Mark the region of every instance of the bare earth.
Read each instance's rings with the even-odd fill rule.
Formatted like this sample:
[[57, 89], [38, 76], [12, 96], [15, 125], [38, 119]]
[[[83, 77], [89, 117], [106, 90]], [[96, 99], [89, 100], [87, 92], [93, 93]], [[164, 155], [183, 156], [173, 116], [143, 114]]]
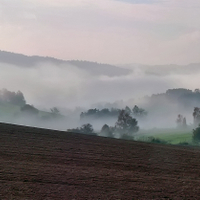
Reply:
[[54, 199], [103, 199], [162, 199], [200, 199], [200, 150], [193, 148], [186, 148], [174, 146], [149, 144], [84, 135], [41, 129], [12, 125], [0, 124], [0, 199], [31, 199], [35, 200]]

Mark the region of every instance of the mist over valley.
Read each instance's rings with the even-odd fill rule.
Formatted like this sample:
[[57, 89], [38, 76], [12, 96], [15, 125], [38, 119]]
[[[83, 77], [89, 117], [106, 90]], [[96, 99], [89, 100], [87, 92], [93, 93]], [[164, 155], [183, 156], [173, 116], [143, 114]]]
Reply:
[[[102, 126], [107, 123], [110, 126], [114, 126], [118, 117], [118, 113], [114, 115], [110, 114], [97, 117], [98, 112], [106, 108], [110, 113], [112, 109], [121, 110], [127, 106], [132, 110], [135, 105], [145, 110], [148, 114], [143, 118], [137, 118], [138, 124], [141, 130], [146, 130], [154, 128], [176, 128], [176, 119], [179, 114], [183, 115], [187, 120], [188, 125], [193, 124], [193, 114], [194, 107], [200, 107], [200, 97], [199, 90], [195, 90], [198, 86], [198, 76], [200, 75], [199, 64], [192, 64], [185, 66], [169, 65], [152, 66], [131, 64], [129, 65], [117, 66], [86, 61], [66, 61], [48, 57], [32, 56], [28, 56], [2, 51], [0, 51], [0, 68], [1, 66], [0, 83], [1, 87], [13, 92], [21, 91], [26, 102], [23, 106], [29, 104], [38, 109], [39, 117], [29, 117], [28, 112], [26, 116], [19, 114], [22, 105], [15, 108], [10, 100], [1, 101], [1, 119], [3, 121], [64, 130], [79, 127], [86, 123], [91, 123], [95, 131], [100, 131]], [[97, 110], [95, 115], [89, 115], [82, 120], [80, 115], [90, 110]], [[59, 117], [53, 117], [51, 108], [57, 108], [59, 112]], [[11, 110], [6, 113], [5, 108], [7, 106]], [[5, 102], [11, 105], [4, 105]]]

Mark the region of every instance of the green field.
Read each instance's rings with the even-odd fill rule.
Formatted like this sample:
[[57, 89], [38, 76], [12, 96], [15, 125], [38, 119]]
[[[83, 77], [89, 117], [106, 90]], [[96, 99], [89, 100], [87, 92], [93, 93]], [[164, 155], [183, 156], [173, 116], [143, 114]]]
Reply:
[[161, 140], [166, 142], [170, 144], [174, 144], [187, 143], [192, 144], [192, 128], [190, 129], [185, 130], [171, 129], [164, 129], [156, 130], [144, 131], [140, 131], [135, 138], [137, 140], [143, 141], [147, 141], [150, 139], [148, 138], [153, 138]]

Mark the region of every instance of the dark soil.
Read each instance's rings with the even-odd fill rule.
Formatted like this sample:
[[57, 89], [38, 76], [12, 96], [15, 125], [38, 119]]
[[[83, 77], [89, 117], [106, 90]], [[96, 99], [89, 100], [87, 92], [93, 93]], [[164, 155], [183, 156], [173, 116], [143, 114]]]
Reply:
[[101, 200], [111, 199], [200, 199], [200, 150], [189, 147], [182, 147], [166, 145], [161, 145], [113, 139], [49, 130], [12, 125], [4, 124], [0, 124], [0, 199], [31, 199], [35, 200], [54, 199], [103, 199]]

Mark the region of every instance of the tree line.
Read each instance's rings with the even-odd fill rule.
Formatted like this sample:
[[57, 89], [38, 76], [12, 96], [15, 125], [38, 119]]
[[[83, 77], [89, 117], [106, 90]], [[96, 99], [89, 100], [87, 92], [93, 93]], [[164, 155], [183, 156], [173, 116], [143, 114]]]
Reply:
[[[111, 108], [112, 109], [105, 108], [100, 110], [100, 109], [95, 108], [93, 109], [89, 109], [88, 111], [80, 113], [80, 118], [81, 120], [90, 118], [95, 119], [108, 118], [113, 117], [117, 118], [122, 110], [123, 109]], [[139, 118], [147, 116], [147, 110], [146, 112], [143, 108], [139, 108], [136, 104], [132, 109], [130, 107], [126, 106], [124, 110], [125, 110], [126, 114], [127, 113], [131, 116], [135, 118]]]
[[[132, 138], [135, 133], [139, 131], [138, 120], [134, 117], [143, 117], [147, 115], [147, 112], [143, 109], [136, 106], [135, 105], [133, 109], [131, 109], [127, 106], [126, 105], [125, 109], [110, 109], [112, 110], [106, 109], [99, 110], [97, 109], [90, 109], [86, 112], [84, 113], [82, 112], [80, 116], [82, 120], [82, 118], [93, 117], [97, 118], [102, 117], [116, 116], [117, 114], [117, 120], [114, 126], [109, 126], [105, 123], [101, 129], [100, 134], [103, 136], [109, 137], [128, 138]], [[94, 135], [94, 130], [91, 124], [88, 123], [73, 129], [68, 129], [68, 131], [73, 132]]]

